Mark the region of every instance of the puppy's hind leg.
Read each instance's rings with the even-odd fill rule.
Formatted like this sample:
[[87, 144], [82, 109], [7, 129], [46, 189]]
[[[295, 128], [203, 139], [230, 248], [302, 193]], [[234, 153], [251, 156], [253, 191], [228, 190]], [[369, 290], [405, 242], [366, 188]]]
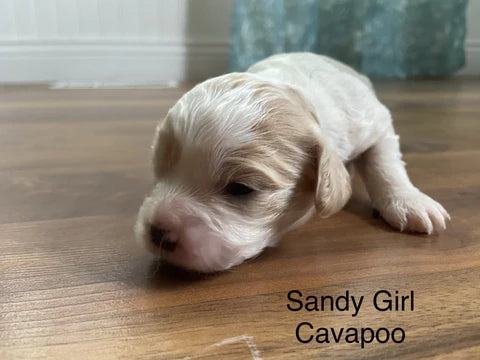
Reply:
[[393, 127], [390, 127], [386, 134], [380, 138], [376, 144], [370, 148], [356, 160], [356, 165], [365, 183], [374, 206], [385, 220], [393, 227], [402, 231], [408, 231], [431, 234], [440, 232], [446, 228], [445, 222], [451, 218], [443, 206], [416, 188], [411, 182], [406, 171], [404, 162], [400, 159], [402, 155], [399, 148], [399, 138], [394, 132]]

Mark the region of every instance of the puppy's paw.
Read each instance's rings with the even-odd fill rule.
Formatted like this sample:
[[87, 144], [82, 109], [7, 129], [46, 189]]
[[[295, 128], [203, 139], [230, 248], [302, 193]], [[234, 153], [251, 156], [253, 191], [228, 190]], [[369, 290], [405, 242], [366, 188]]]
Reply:
[[377, 208], [384, 219], [387, 222], [393, 227], [401, 231], [406, 231], [431, 234], [443, 231], [446, 227], [446, 221], [450, 220], [450, 216], [443, 206], [425, 194], [416, 189], [400, 192], [393, 194], [379, 204], [377, 204]]

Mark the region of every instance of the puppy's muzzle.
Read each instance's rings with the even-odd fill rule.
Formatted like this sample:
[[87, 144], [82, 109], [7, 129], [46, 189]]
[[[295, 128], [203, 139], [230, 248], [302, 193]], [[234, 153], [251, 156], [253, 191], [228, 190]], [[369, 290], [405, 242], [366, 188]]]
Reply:
[[169, 231], [160, 228], [154, 225], [150, 226], [150, 234], [152, 243], [156, 246], [168, 252], [172, 252], [176, 249], [177, 245], [177, 241], [174, 241]]

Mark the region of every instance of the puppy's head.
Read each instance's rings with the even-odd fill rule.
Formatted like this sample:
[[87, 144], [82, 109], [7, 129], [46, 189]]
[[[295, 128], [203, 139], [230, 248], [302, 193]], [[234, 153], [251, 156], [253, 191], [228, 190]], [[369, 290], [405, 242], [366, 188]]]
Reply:
[[317, 210], [324, 218], [341, 209], [350, 195], [350, 188], [348, 174], [341, 160], [328, 147], [321, 137], [318, 124], [309, 106], [295, 90], [265, 82], [251, 74], [229, 74], [203, 82], [184, 95], [168, 113], [165, 119], [158, 125], [153, 147], [154, 151], [153, 161], [156, 184], [139, 211], [136, 227], [137, 238], [153, 252], [167, 261], [186, 268], [206, 272], [224, 270], [258, 254], [262, 249], [275, 243], [283, 233], [305, 221]]

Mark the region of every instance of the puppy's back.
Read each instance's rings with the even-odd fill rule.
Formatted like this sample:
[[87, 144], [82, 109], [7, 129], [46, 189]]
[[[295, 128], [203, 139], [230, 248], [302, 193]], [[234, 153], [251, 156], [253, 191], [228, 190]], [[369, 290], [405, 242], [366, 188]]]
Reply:
[[387, 129], [391, 122], [389, 112], [378, 100], [369, 79], [348, 66], [326, 56], [309, 53], [290, 53], [274, 55], [251, 66], [247, 71], [273, 83], [280, 83], [290, 86], [298, 91], [312, 105], [315, 110], [317, 118], [326, 138], [337, 148], [342, 158], [351, 159], [367, 148]]
[[290, 81], [295, 82], [296, 76], [300, 73], [308, 78], [312, 78], [322, 74], [329, 76], [333, 76], [341, 74], [347, 74], [359, 80], [368, 87], [373, 90], [373, 86], [368, 78], [360, 74], [352, 68], [330, 57], [306, 52], [299, 52], [297, 53], [290, 53], [273, 55], [251, 66], [246, 72], [259, 73], [267, 76], [271, 75], [272, 79]]

